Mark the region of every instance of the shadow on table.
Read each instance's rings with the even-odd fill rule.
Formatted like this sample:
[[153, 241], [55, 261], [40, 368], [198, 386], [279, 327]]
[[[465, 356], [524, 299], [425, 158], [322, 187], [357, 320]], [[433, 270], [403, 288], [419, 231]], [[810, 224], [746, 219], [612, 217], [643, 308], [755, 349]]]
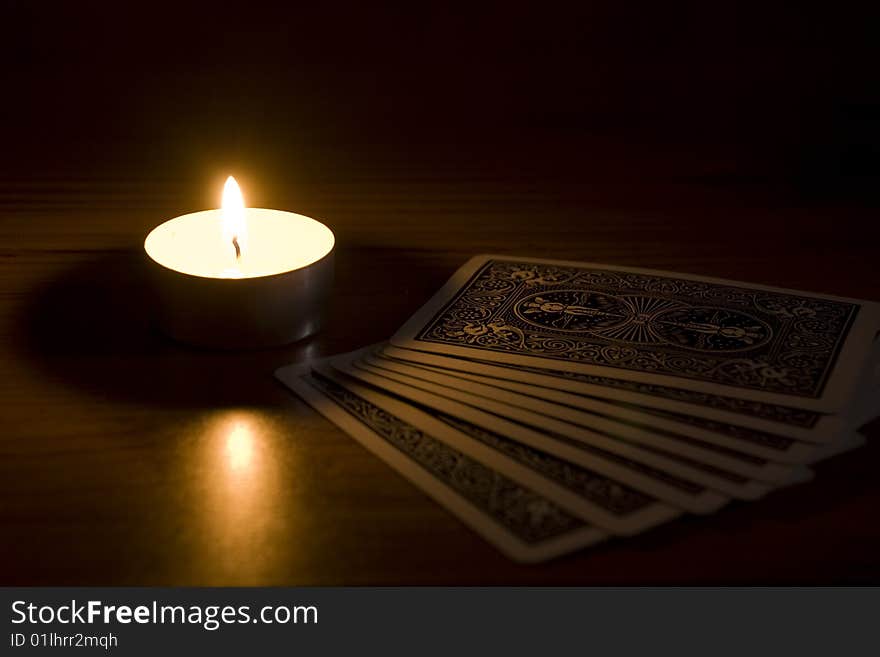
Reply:
[[[387, 338], [451, 271], [448, 267], [436, 268], [437, 260], [398, 250], [351, 246], [337, 250], [335, 292], [327, 325], [322, 333], [297, 343], [271, 349], [248, 351], [212, 351], [179, 344], [162, 335], [152, 321], [151, 289], [142, 251], [112, 251], [78, 264], [31, 292], [16, 325], [19, 352], [40, 370], [70, 386], [107, 399], [171, 406], [211, 407], [276, 405], [287, 396], [271, 375], [280, 365], [349, 350]], [[401, 275], [406, 270], [408, 281], [421, 281], [424, 289], [417, 283], [401, 286]]]

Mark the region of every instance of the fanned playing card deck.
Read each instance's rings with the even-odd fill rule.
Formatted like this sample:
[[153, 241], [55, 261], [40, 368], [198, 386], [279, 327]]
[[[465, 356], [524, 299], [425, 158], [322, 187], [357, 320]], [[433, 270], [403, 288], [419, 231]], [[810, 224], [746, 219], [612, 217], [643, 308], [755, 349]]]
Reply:
[[877, 415], [880, 392], [880, 305], [870, 302], [694, 276], [605, 265], [501, 256], [474, 256], [387, 343], [277, 371], [276, 376], [314, 408], [385, 461], [513, 559], [539, 562], [615, 536], [634, 535], [685, 513], [711, 514], [731, 500], [757, 500], [777, 488], [811, 480], [811, 464], [863, 444], [859, 428]]

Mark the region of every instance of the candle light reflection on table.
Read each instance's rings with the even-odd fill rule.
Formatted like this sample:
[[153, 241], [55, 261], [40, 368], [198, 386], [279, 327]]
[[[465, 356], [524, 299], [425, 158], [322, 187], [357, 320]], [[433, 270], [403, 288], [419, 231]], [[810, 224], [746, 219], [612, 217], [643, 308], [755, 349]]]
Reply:
[[247, 424], [237, 420], [229, 432], [226, 441], [226, 445], [228, 456], [228, 463], [229, 467], [232, 472], [240, 472], [249, 470], [251, 464], [254, 448], [254, 438]]
[[195, 553], [191, 556], [194, 567], [221, 574], [231, 581], [252, 582], [262, 581], [279, 567], [279, 560], [286, 559], [294, 562], [297, 555], [278, 551], [276, 537], [290, 530], [290, 524], [301, 516], [294, 507], [297, 497], [289, 494], [290, 486], [280, 465], [276, 443], [277, 427], [259, 411], [243, 410], [223, 410], [211, 414], [199, 422], [199, 437], [188, 455], [193, 467], [189, 480], [192, 485], [185, 494], [191, 498], [194, 512], [192, 522], [197, 526], [199, 539], [193, 546]]

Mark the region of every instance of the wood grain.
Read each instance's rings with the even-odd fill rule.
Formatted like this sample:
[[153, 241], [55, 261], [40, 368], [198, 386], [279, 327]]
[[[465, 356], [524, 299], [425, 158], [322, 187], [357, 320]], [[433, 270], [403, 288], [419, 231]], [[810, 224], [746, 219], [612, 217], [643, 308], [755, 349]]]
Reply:
[[510, 563], [436, 504], [277, 384], [270, 374], [281, 364], [350, 349], [386, 338], [470, 255], [483, 252], [544, 256], [675, 270], [878, 300], [878, 231], [873, 210], [837, 200], [819, 202], [798, 188], [716, 175], [713, 166], [690, 168], [687, 175], [646, 164], [654, 174], [561, 176], [480, 166], [408, 170], [403, 160], [371, 168], [335, 169], [299, 178], [253, 173], [250, 204], [290, 209], [323, 218], [340, 240], [332, 318], [324, 332], [308, 342], [265, 351], [223, 353], [195, 350], [164, 340], [151, 326], [139, 249], [146, 231], [167, 217], [207, 205], [206, 180], [119, 174], [78, 179], [67, 175], [0, 182], [0, 402], [5, 430], [0, 438], [0, 584], [156, 585], [880, 583], [880, 528], [874, 520], [880, 500], [880, 447], [875, 425], [867, 447], [819, 466], [815, 482], [774, 493], [758, 504], [734, 504], [712, 517], [686, 518], [633, 539], [619, 540], [539, 567]]

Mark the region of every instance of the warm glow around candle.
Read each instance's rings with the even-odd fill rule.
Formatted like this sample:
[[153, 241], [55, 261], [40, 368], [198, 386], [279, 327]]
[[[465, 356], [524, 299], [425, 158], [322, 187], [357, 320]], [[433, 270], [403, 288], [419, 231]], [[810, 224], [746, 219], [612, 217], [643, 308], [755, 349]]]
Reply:
[[233, 176], [228, 176], [223, 189], [221, 207], [223, 218], [223, 236], [238, 260], [244, 255], [247, 238], [247, 224], [245, 220], [245, 204], [240, 188]]

